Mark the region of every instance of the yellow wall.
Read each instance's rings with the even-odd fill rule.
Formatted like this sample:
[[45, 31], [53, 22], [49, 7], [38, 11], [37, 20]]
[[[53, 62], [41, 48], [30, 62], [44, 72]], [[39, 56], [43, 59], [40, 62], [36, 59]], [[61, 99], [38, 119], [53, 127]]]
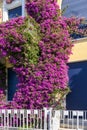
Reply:
[[75, 44], [73, 48], [72, 49], [72, 53], [73, 53], [70, 57], [69, 62], [74, 62], [83, 61], [87, 60], [87, 38], [80, 38], [82, 39], [75, 40]]
[[58, 2], [58, 4], [61, 10], [61, 8], [62, 0], [57, 0]]

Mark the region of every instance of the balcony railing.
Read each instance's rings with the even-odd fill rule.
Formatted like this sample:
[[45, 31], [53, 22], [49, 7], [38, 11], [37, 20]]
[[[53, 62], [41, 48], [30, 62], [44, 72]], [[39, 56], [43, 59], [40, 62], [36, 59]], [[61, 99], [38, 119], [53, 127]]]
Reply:
[[4, 109], [0, 110], [0, 128], [4, 129], [3, 130], [7, 129], [22, 130], [68, 130], [66, 129], [71, 130], [87, 130], [87, 111], [80, 111], [74, 110], [75, 111], [64, 110], [52, 110], [52, 108], [46, 109], [48, 108], [45, 108], [41, 110], [30, 110], [18, 109], [14, 109], [8, 110]]
[[80, 34], [79, 33], [77, 34], [75, 33], [71, 34], [71, 36], [73, 39], [77, 39], [87, 37], [87, 32], [86, 34], [87, 26], [87, 22], [79, 25], [79, 29], [84, 30], [86, 30], [84, 32], [86, 33]]

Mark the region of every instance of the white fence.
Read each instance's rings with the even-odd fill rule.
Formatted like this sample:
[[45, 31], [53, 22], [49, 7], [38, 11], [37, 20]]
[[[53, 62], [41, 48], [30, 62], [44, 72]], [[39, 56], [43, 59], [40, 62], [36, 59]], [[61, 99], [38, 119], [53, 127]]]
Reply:
[[26, 110], [20, 109], [22, 110], [17, 109], [17, 110], [12, 109], [10, 110], [6, 110], [4, 109], [0, 110], [0, 129], [2, 129], [4, 130], [8, 128], [8, 129], [15, 130], [58, 130], [62, 129], [64, 130], [68, 129], [75, 130], [87, 130], [87, 111], [75, 111], [59, 110], [52, 110], [51, 108], [49, 109], [44, 108], [43, 110]]
[[23, 130], [21, 129], [26, 130], [27, 128], [27, 130], [31, 129], [29, 130], [49, 130], [51, 129], [52, 113], [52, 109], [48, 109], [44, 108], [43, 110], [26, 110], [20, 109], [22, 110], [17, 109], [17, 110], [12, 109], [10, 110], [6, 110], [4, 109], [0, 110], [0, 128], [3, 128], [3, 130], [7, 128], [10, 129], [10, 128], [19, 130]]
[[87, 111], [70, 111], [66, 110], [64, 111], [60, 111], [60, 128], [65, 128], [70, 129], [73, 130], [71, 129], [80, 130], [87, 130]]

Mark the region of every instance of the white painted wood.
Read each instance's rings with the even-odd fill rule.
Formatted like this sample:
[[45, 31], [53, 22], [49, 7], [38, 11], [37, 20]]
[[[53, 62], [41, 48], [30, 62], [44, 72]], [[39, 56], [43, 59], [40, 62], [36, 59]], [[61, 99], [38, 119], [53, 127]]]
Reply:
[[9, 17], [8, 16], [8, 10], [13, 9], [17, 7], [22, 6], [22, 15], [24, 18], [25, 14], [25, 0], [14, 0], [12, 3], [8, 4], [7, 5], [6, 0], [3, 0], [3, 21], [6, 22], [7, 21]]
[[24, 18], [25, 14], [25, 0], [22, 0], [22, 15]]

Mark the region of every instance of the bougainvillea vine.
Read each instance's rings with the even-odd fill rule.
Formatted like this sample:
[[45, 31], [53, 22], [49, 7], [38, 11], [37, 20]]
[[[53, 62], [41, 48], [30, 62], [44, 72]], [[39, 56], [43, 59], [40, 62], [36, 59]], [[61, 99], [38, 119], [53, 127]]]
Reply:
[[[70, 33], [74, 33], [72, 28], [70, 31], [71, 23], [69, 27], [68, 22], [68, 21], [60, 15], [60, 11], [56, 0], [27, 0], [26, 5], [27, 12], [29, 16], [28, 18], [19, 18], [13, 19], [7, 22], [0, 25], [0, 56], [3, 57], [8, 57], [9, 61], [13, 64], [13, 69], [16, 73], [18, 77], [19, 83], [17, 84], [18, 88], [18, 89], [14, 96], [13, 101], [8, 104], [7, 103], [7, 108], [36, 108], [41, 109], [39, 108], [54, 106], [55, 101], [54, 100], [57, 94], [58, 95], [61, 91], [65, 94], [68, 90], [68, 71], [67, 62], [71, 53], [72, 46], [73, 46], [71, 41], [70, 34]], [[73, 24], [76, 29], [79, 23], [77, 22], [78, 24]]]

